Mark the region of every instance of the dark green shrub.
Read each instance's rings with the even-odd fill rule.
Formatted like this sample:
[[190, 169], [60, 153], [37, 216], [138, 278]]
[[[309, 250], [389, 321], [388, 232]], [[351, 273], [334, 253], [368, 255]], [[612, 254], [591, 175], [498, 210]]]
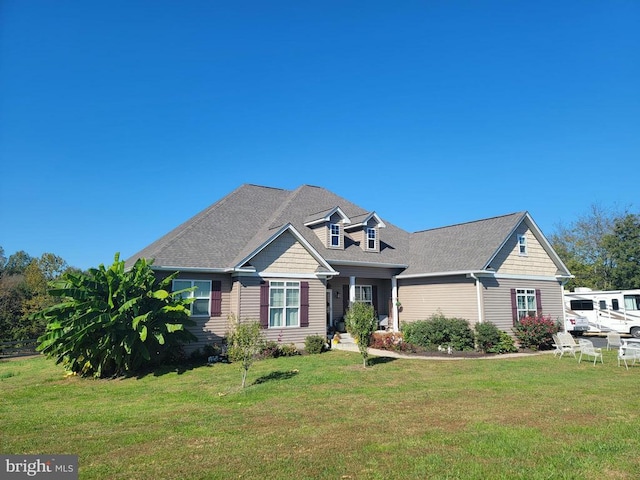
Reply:
[[528, 316], [522, 318], [514, 328], [514, 332], [521, 348], [529, 348], [535, 350], [551, 348], [553, 342], [552, 335], [558, 332], [559, 328], [557, 323], [547, 316]]
[[289, 344], [281, 344], [275, 341], [269, 340], [271, 341], [266, 341], [261, 350], [259, 356], [261, 359], [293, 356], [299, 354], [297, 347], [293, 343]]
[[467, 320], [459, 318], [447, 318], [442, 313], [432, 315], [429, 319], [415, 322], [403, 325], [402, 330], [403, 335], [406, 342], [422, 347], [429, 350], [436, 350], [438, 346], [449, 347], [458, 351], [468, 351], [474, 349], [475, 338]]
[[477, 348], [486, 353], [508, 353], [517, 351], [513, 340], [506, 332], [499, 330], [492, 322], [485, 322], [475, 324], [476, 338]]
[[305, 351], [310, 354], [317, 354], [322, 353], [325, 347], [326, 342], [325, 338], [319, 335], [313, 335], [305, 337]]

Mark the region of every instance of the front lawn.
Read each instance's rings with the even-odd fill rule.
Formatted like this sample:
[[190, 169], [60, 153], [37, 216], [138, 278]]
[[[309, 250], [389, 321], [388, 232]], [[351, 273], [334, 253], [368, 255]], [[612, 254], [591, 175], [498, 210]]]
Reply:
[[374, 358], [372, 367], [363, 370], [359, 353], [333, 351], [320, 355], [279, 358], [257, 362], [249, 372], [246, 390], [239, 390], [241, 375], [236, 365], [221, 364], [177, 371], [172, 368], [137, 378], [90, 380], [64, 376], [63, 369], [44, 357], [0, 362], [0, 452], [7, 454], [79, 454], [80, 479], [282, 479], [286, 478], [367, 479], [540, 479], [545, 478], [640, 479], [640, 366], [617, 368], [615, 352], [605, 352], [604, 365], [582, 362], [579, 366], [572, 357], [559, 359], [550, 354], [511, 359], [442, 361]]

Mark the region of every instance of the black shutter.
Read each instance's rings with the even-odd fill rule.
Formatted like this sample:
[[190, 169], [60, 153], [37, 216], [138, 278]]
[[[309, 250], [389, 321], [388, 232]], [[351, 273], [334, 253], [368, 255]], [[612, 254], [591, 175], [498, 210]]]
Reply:
[[309, 327], [309, 282], [301, 282], [300, 287], [300, 327]]
[[260, 285], [260, 324], [262, 328], [267, 329], [269, 324], [269, 284], [265, 283]]
[[349, 304], [349, 285], [344, 284], [342, 288], [343, 302], [343, 315], [348, 310]]
[[536, 302], [537, 316], [541, 316], [543, 311], [542, 309], [541, 290], [536, 288], [535, 292], [536, 298]]
[[514, 327], [517, 324], [518, 320], [517, 301], [516, 294], [516, 290], [512, 288], [511, 291], [511, 299], [512, 315], [513, 323]]
[[375, 284], [372, 287], [372, 303], [374, 310], [376, 314], [379, 312], [378, 305], [378, 288]]

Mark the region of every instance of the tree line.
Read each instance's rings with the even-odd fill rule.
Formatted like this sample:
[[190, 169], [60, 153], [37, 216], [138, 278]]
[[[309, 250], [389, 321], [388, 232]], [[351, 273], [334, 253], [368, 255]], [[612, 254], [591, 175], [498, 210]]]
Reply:
[[0, 341], [8, 341], [35, 338], [44, 333], [45, 327], [42, 321], [31, 318], [32, 314], [52, 305], [57, 301], [49, 292], [49, 282], [57, 279], [67, 272], [80, 270], [71, 266], [61, 257], [52, 253], [45, 253], [38, 257], [33, 257], [23, 250], [14, 253], [6, 258], [4, 248], [0, 246]]
[[618, 211], [601, 207], [597, 205], [591, 205], [589, 212], [566, 225], [559, 225], [548, 240], [575, 278], [568, 282], [565, 288], [571, 291], [576, 287], [586, 287], [596, 290], [615, 290], [640, 289], [640, 215], [626, 210]]

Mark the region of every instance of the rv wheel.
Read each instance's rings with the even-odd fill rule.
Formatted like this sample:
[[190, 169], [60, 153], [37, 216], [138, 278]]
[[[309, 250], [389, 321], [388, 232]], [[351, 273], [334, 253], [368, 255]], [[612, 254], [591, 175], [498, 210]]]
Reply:
[[630, 333], [633, 337], [638, 338], [640, 338], [640, 327], [635, 327], [631, 329]]

